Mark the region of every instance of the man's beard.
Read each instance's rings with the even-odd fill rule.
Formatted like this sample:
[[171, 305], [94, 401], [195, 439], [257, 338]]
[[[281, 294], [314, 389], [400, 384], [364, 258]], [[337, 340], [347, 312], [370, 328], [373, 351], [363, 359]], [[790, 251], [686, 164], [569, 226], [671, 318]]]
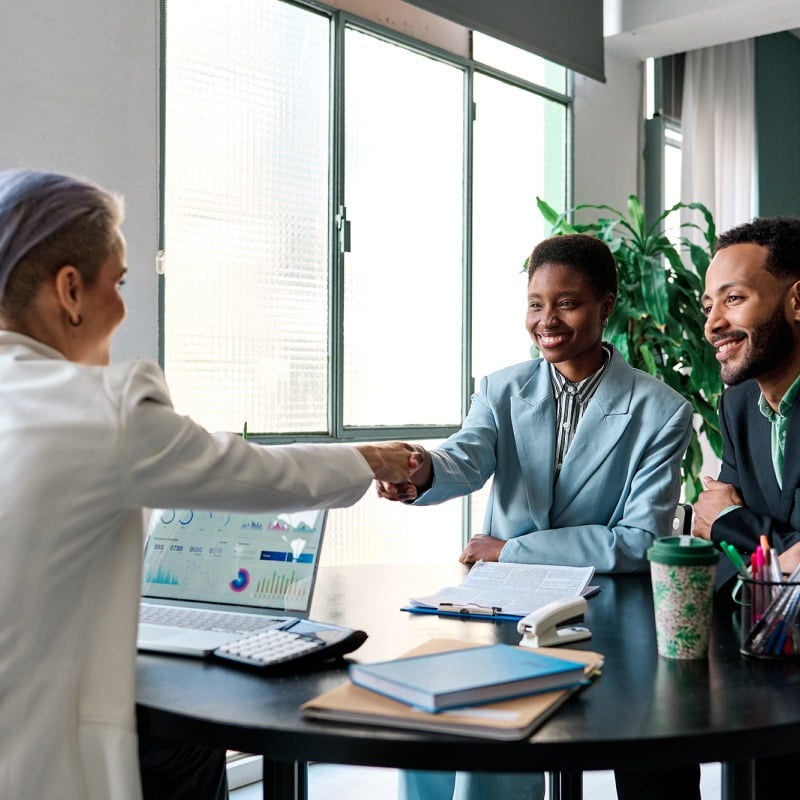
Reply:
[[753, 330], [749, 337], [749, 348], [740, 367], [721, 365], [721, 380], [727, 385], [737, 385], [748, 379], [757, 378], [773, 370], [788, 358], [794, 346], [793, 329], [786, 320], [783, 311], [783, 306], [780, 302], [771, 317]]

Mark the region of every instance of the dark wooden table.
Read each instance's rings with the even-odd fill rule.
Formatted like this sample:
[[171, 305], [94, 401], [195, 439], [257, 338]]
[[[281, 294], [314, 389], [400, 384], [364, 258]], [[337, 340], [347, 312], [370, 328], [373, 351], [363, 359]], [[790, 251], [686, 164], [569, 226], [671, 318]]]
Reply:
[[[511, 742], [311, 721], [300, 715], [299, 704], [347, 679], [342, 663], [291, 677], [267, 678], [228, 666], [179, 657], [140, 655], [138, 659], [138, 713], [140, 729], [166, 738], [216, 745], [265, 756], [264, 798], [302, 798], [305, 793], [305, 763], [312, 761], [401, 768], [480, 769], [487, 771], [546, 771], [558, 777], [551, 785], [562, 798], [581, 798], [581, 771], [723, 762], [722, 795], [727, 800], [752, 799], [752, 758], [796, 751], [800, 740], [800, 663], [754, 661], [739, 654], [736, 626], [729, 613], [715, 613], [709, 660], [675, 662], [657, 656], [649, 576], [595, 576], [602, 592], [590, 599], [585, 621], [594, 633], [592, 639], [571, 646], [599, 651], [607, 657], [602, 677], [568, 702], [527, 740]], [[429, 638], [448, 637], [470, 641], [519, 643], [515, 623], [455, 619], [401, 612], [399, 608], [412, 594], [426, 594], [461, 581], [465, 569], [457, 564], [450, 567], [392, 565], [322, 568], [311, 617], [368, 631], [369, 638], [351, 657], [364, 662], [396, 657]]]

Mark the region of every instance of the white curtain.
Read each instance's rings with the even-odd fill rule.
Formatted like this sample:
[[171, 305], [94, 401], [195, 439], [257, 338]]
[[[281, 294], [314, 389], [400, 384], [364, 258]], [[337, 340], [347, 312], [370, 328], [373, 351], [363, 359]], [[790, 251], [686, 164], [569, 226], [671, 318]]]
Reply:
[[[718, 233], [752, 219], [755, 214], [756, 163], [755, 152], [755, 108], [754, 43], [752, 39], [688, 52], [686, 56], [681, 124], [682, 138], [681, 198], [685, 202], [701, 202], [712, 212]], [[703, 437], [701, 444], [703, 463], [701, 475], [718, 476], [720, 462]], [[700, 233], [694, 229], [684, 227], [684, 235], [700, 244]], [[683, 221], [699, 222], [696, 212], [682, 213]]]
[[752, 219], [755, 214], [755, 160], [754, 43], [752, 39], [688, 52], [686, 56], [681, 128], [683, 137], [682, 154], [681, 196], [684, 202], [702, 202], [712, 212], [718, 233]]

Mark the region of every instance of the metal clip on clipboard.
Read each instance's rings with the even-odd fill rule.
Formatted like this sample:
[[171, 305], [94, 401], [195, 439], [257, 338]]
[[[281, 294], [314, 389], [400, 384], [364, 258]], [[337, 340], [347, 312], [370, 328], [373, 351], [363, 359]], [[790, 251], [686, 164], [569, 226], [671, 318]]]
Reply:
[[558, 623], [584, 614], [588, 607], [586, 599], [582, 596], [557, 600], [545, 605], [518, 621], [517, 630], [523, 635], [519, 645], [530, 647], [553, 646], [586, 639], [591, 637], [591, 631], [585, 625], [563, 625], [559, 628]]
[[482, 616], [495, 616], [502, 612], [502, 608], [493, 606], [482, 606], [475, 604], [457, 604], [446, 602], [440, 602], [437, 608], [439, 612], [452, 614]]

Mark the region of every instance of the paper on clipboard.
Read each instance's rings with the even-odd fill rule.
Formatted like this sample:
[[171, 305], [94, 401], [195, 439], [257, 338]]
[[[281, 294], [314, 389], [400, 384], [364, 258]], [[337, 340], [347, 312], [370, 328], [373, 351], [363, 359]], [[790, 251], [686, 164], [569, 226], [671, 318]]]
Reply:
[[456, 614], [460, 608], [467, 614], [470, 608], [477, 617], [483, 609], [488, 615], [497, 614], [522, 617], [554, 600], [591, 594], [589, 584], [594, 574], [594, 566], [577, 567], [489, 562], [480, 561], [473, 565], [464, 581], [457, 587], [444, 587], [432, 595], [409, 598], [410, 610], [440, 610], [445, 607], [452, 607]]

